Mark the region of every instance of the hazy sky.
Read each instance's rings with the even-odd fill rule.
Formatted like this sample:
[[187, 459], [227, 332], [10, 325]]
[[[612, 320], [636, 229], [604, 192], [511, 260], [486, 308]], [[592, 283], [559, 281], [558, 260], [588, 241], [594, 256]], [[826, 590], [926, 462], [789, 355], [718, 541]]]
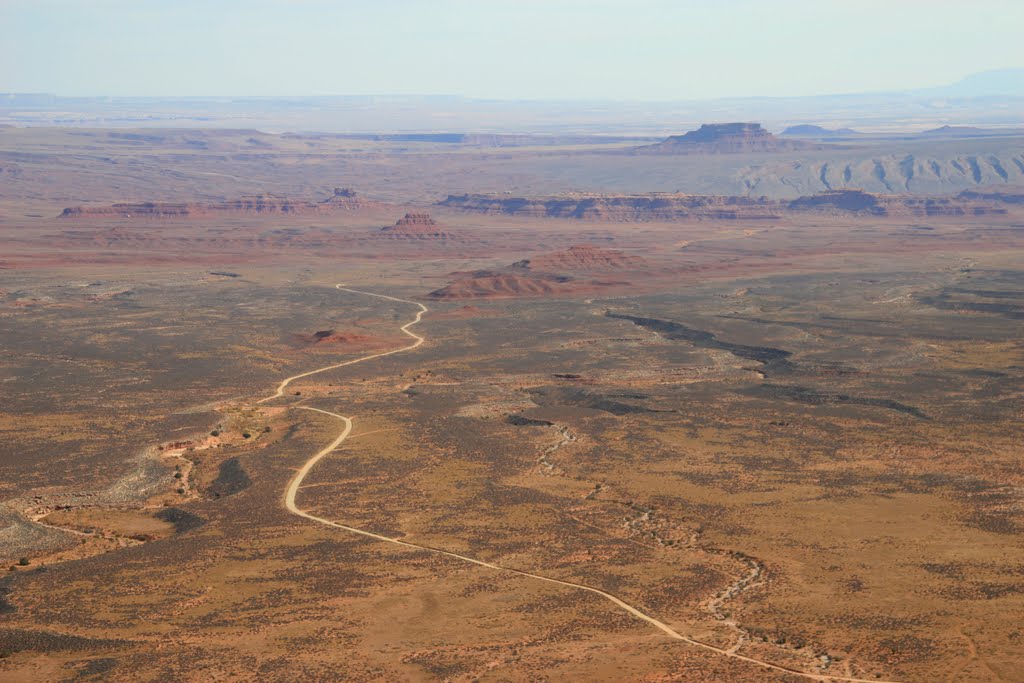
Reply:
[[0, 92], [53, 92], [66, 95], [249, 95], [440, 93], [503, 98], [685, 99], [751, 95], [799, 95], [932, 86], [952, 82], [972, 72], [1024, 65], [1024, 0], [403, 0], [0, 0]]

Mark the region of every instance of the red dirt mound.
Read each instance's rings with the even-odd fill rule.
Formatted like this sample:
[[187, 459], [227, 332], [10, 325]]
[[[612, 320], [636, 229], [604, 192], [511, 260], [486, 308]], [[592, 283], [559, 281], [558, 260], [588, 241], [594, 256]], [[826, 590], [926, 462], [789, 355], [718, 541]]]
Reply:
[[447, 286], [430, 293], [430, 297], [437, 299], [500, 298], [532, 296], [546, 296], [558, 294], [570, 288], [562, 286], [569, 280], [567, 278], [535, 277], [484, 271], [479, 271], [466, 277], [459, 278]]
[[526, 259], [514, 263], [509, 267], [518, 269], [543, 272], [593, 272], [639, 269], [646, 267], [646, 260], [641, 257], [628, 255], [619, 250], [607, 249], [589, 245], [576, 245], [565, 250]]

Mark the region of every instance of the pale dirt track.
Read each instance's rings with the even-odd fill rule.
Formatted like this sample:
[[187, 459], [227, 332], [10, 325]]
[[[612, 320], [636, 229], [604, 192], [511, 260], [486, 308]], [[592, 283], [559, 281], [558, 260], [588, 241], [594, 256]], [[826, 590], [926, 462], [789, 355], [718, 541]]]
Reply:
[[349, 289], [339, 285], [335, 286], [340, 290], [405, 303], [415, 304], [421, 309], [416, 315], [414, 320], [402, 326], [400, 330], [415, 340], [411, 345], [385, 352], [369, 355], [344, 362], [320, 368], [286, 378], [277, 386], [276, 393], [260, 400], [256, 403], [263, 403], [283, 396], [284, 391], [290, 383], [298, 379], [354, 364], [415, 349], [424, 342], [423, 338], [409, 331], [408, 328], [420, 322], [422, 315], [428, 311], [426, 307], [419, 303], [400, 299], [384, 295]]
[[[341, 420], [344, 426], [339, 435], [329, 444], [307, 460], [291, 479], [285, 491], [284, 504], [288, 511], [300, 517], [325, 525], [379, 541], [417, 550], [435, 553], [483, 567], [588, 592], [604, 598], [631, 615], [648, 623], [672, 638], [720, 655], [768, 669], [810, 680], [829, 682], [864, 683], [897, 683], [878, 679], [865, 679], [809, 673], [749, 657], [684, 636], [666, 624], [632, 606], [614, 595], [593, 587], [502, 566], [445, 550], [388, 537], [312, 515], [296, 506], [295, 498], [305, 479], [318, 462], [338, 448], [349, 436], [352, 429], [352, 421], [349, 417], [317, 408], [299, 406], [299, 408], [323, 414]], [[415, 340], [412, 344], [391, 351], [369, 355], [342, 363], [331, 365], [287, 378], [280, 383], [275, 394], [258, 402], [262, 403], [282, 396], [285, 388], [294, 380], [346, 366], [415, 349], [424, 342], [424, 338], [407, 329], [421, 321], [422, 317], [429, 309], [422, 304], [389, 296], [350, 289], [337, 285], [340, 290], [414, 305], [420, 308], [414, 319], [400, 328], [402, 332]]]

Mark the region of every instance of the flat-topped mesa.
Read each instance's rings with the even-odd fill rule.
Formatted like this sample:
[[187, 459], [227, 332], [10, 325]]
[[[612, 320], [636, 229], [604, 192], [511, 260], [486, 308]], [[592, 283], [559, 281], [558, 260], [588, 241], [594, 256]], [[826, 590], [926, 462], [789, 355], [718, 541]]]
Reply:
[[800, 197], [788, 203], [789, 210], [800, 211], [816, 210], [823, 211], [834, 211], [880, 215], [886, 215], [886, 209], [880, 204], [878, 196], [859, 190], [834, 190], [813, 195]]
[[694, 131], [690, 131], [681, 136], [669, 136], [668, 141], [700, 143], [717, 142], [736, 139], [746, 140], [759, 139], [773, 139], [773, 135], [756, 122], [732, 122], [734, 123], [702, 124], [700, 128]]
[[976, 193], [971, 194], [963, 193], [954, 197], [917, 197], [905, 195], [878, 195], [855, 189], [830, 191], [798, 198], [788, 203], [787, 210], [797, 212], [813, 211], [837, 214], [848, 214], [878, 216], [909, 216], [922, 217], [1002, 215], [1008, 213], [1007, 209], [998, 205], [999, 201], [997, 197]]
[[312, 215], [365, 208], [378, 205], [359, 198], [352, 189], [335, 188], [333, 195], [325, 200], [316, 201], [269, 194], [262, 194], [218, 202], [152, 202], [118, 203], [107, 206], [82, 206], [65, 208], [60, 215], [61, 218], [109, 217], [134, 218], [166, 218], [237, 214], [242, 215]]
[[634, 150], [641, 153], [670, 154], [713, 154], [759, 152], [769, 152], [800, 149], [816, 149], [822, 146], [798, 140], [780, 139], [757, 123], [747, 122], [736, 122], [732, 123], [704, 124], [698, 129], [681, 135], [671, 136], [659, 143], [638, 147]]
[[450, 240], [459, 239], [457, 235], [447, 231], [441, 226], [427, 213], [407, 213], [392, 226], [381, 228], [377, 235], [392, 239], [419, 240]]
[[956, 196], [926, 197], [907, 195], [874, 194], [858, 189], [840, 189], [802, 197], [787, 202], [757, 197], [655, 193], [647, 195], [571, 195], [529, 198], [488, 195], [451, 195], [438, 204], [450, 209], [492, 215], [513, 215], [534, 218], [558, 218], [616, 222], [753, 221], [780, 219], [788, 214], [815, 212], [862, 216], [973, 216], [1006, 214], [1009, 210], [1004, 206], [1020, 203], [1022, 195], [1007, 193], [962, 193]]
[[78, 206], [65, 208], [58, 217], [62, 218], [75, 218], [95, 216], [141, 217], [156, 218], [189, 216], [196, 212], [198, 205], [185, 203], [147, 202], [143, 203], [119, 203], [107, 206], [93, 207]]
[[703, 220], [757, 220], [778, 218], [779, 204], [763, 198], [676, 194], [622, 195], [572, 195], [530, 198], [467, 194], [449, 196], [438, 205], [469, 212], [497, 215], [517, 215], [542, 218], [568, 218], [599, 221], [624, 222]]
[[510, 268], [527, 271], [556, 273], [568, 271], [573, 272], [594, 272], [632, 270], [644, 268], [648, 263], [640, 256], [628, 255], [618, 250], [602, 248], [590, 245], [574, 245], [565, 250], [541, 255], [513, 263]]
[[407, 213], [404, 217], [398, 220], [395, 225], [396, 228], [402, 228], [407, 230], [424, 231], [428, 231], [432, 232], [436, 231], [438, 223], [427, 213]]
[[850, 136], [854, 136], [858, 135], [857, 131], [849, 128], [831, 129], [812, 124], [797, 124], [789, 127], [783, 130], [781, 134], [783, 136], [805, 137], [816, 138], [828, 138]]

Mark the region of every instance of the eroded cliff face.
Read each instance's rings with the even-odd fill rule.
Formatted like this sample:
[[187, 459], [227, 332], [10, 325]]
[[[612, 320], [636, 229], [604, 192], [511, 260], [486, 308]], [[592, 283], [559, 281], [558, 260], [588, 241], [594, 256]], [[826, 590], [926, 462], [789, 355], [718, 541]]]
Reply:
[[806, 159], [788, 159], [751, 165], [736, 172], [737, 191], [745, 194], [790, 199], [825, 191], [858, 189], [879, 194], [951, 195], [958, 192], [978, 188], [1018, 187], [1024, 183], [1024, 154], [1018, 140], [1008, 141], [1006, 147], [986, 154], [950, 153], [937, 149], [921, 153], [866, 155], [865, 150], [846, 149], [823, 155], [811, 155]]
[[886, 216], [935, 216], [996, 215], [1008, 213], [1005, 204], [1013, 204], [1016, 195], [1001, 193], [968, 193], [947, 197], [921, 197], [877, 194], [856, 190], [836, 190], [803, 197], [787, 202], [763, 198], [705, 195], [682, 195], [666, 194], [611, 196], [606, 195], [523, 198], [514, 198], [491, 195], [451, 195], [438, 204], [446, 207], [474, 213], [518, 215], [541, 218], [566, 218], [620, 222], [710, 220], [761, 220], [780, 219], [791, 213], [823, 212], [836, 214]]
[[907, 216], [922, 217], [939, 216], [996, 215], [1005, 214], [1009, 211], [994, 197], [979, 194], [967, 195], [963, 193], [954, 197], [915, 197], [896, 195], [878, 195], [857, 190], [837, 190], [799, 198], [788, 203], [787, 209], [796, 212], [814, 211], [837, 214], [858, 214], [880, 216]]
[[324, 200], [298, 199], [269, 194], [263, 194], [220, 202], [185, 202], [181, 203], [157, 202], [119, 203], [107, 206], [82, 206], [65, 208], [59, 217], [66, 218], [83, 218], [95, 216], [104, 217], [156, 218], [199, 217], [213, 215], [311, 215], [368, 208], [379, 205], [375, 202], [364, 200], [349, 188], [335, 188], [332, 196]]
[[669, 195], [663, 194], [612, 196], [606, 195], [575, 195], [560, 197], [514, 198], [490, 195], [468, 195], [451, 195], [439, 203], [443, 206], [476, 213], [521, 215], [530, 217], [569, 218], [623, 222], [640, 221], [669, 221], [691, 219], [777, 219], [779, 203], [761, 198], [731, 197], [707, 195]]

